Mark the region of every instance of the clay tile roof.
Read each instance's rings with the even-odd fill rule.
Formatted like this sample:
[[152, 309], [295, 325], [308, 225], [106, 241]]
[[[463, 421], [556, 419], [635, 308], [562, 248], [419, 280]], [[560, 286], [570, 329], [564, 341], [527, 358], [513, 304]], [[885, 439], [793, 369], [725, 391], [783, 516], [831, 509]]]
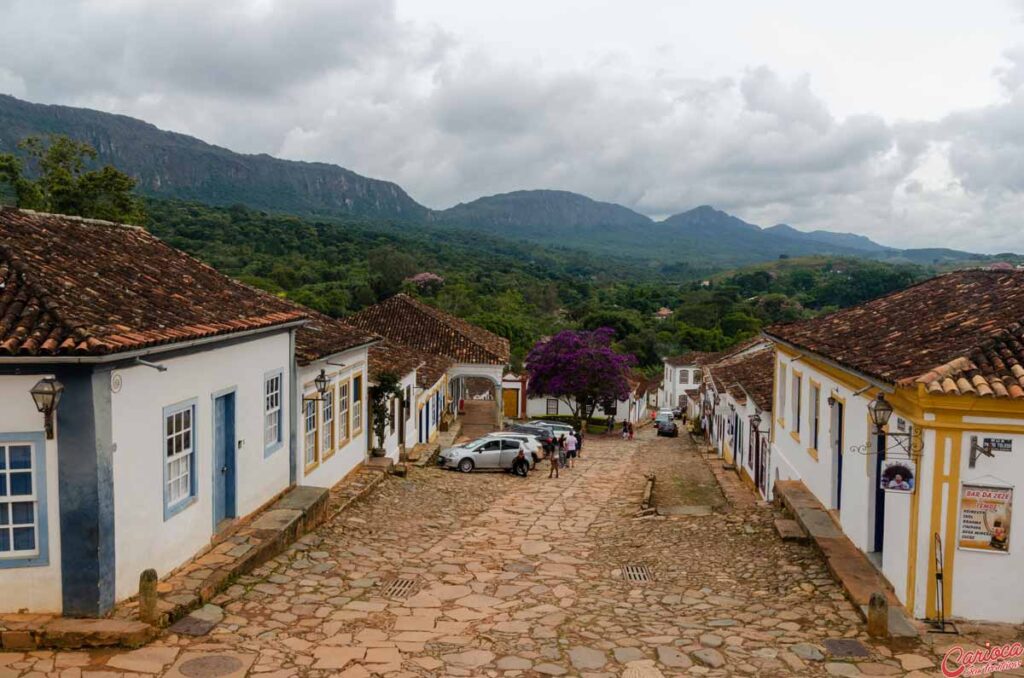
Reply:
[[665, 358], [665, 362], [672, 367], [695, 366], [706, 364], [709, 360], [713, 360], [719, 353], [690, 351], [679, 355], [671, 357]]
[[739, 402], [746, 402], [748, 396], [753, 399], [756, 406], [769, 412], [772, 408], [774, 367], [774, 348], [767, 346], [742, 353], [732, 355], [718, 362], [710, 364], [706, 368], [719, 387], [727, 390]]
[[269, 327], [304, 319], [307, 313], [280, 302], [277, 298], [226, 277], [205, 264], [163, 243], [140, 227], [0, 207], [0, 355], [34, 357], [102, 355]]
[[398, 294], [348, 317], [347, 322], [363, 329], [380, 335], [394, 342], [425, 352], [440, 355], [459, 363], [506, 365], [509, 360], [509, 344], [508, 340], [437, 309], [404, 294]]
[[922, 384], [929, 393], [1009, 398], [1024, 398], [1024, 288], [1024, 270], [965, 270], [942, 275], [897, 292], [822, 317], [768, 328], [766, 334], [830, 359], [869, 376], [894, 384]]
[[309, 318], [308, 322], [297, 330], [295, 349], [297, 362], [301, 365], [306, 365], [317, 360], [360, 346], [364, 346], [380, 342], [381, 338], [371, 333], [320, 313], [309, 309], [303, 309]]
[[370, 378], [375, 379], [383, 373], [390, 372], [401, 377], [418, 368], [416, 383], [420, 388], [428, 388], [438, 381], [453, 364], [451, 360], [442, 356], [427, 353], [386, 340], [369, 349]]

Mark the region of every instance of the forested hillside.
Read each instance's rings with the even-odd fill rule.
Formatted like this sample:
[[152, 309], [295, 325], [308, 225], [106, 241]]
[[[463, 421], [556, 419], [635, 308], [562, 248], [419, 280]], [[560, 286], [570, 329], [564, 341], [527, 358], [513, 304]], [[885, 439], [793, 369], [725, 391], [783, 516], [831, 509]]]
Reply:
[[[598, 259], [576, 250], [522, 244], [484, 235], [469, 239], [456, 232], [438, 231], [407, 233], [370, 220], [318, 221], [262, 213], [242, 206], [212, 207], [191, 203], [148, 200], [149, 229], [168, 242], [198, 256], [227, 273], [335, 316], [344, 316], [402, 289], [510, 339], [515, 359], [520, 361], [534, 341], [562, 328], [612, 326], [622, 348], [635, 353], [644, 367], [659, 370], [661, 357], [688, 349], [719, 350], [756, 333], [764, 324], [799, 317], [858, 302], [909, 284], [929, 274], [925, 268], [842, 258], [789, 259], [708, 279], [708, 272], [688, 267], [655, 268], [645, 261], [622, 258]], [[407, 279], [429, 272], [444, 280], [427, 279], [419, 285]], [[654, 313], [663, 306], [675, 311], [669, 319], [658, 320]]]

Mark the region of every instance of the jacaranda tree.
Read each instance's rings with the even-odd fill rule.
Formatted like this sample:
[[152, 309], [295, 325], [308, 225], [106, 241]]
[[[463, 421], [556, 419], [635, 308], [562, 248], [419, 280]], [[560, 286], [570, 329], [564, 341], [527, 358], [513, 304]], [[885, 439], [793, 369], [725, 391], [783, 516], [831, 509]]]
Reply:
[[529, 378], [528, 395], [533, 396], [557, 398], [568, 405], [576, 418], [584, 422], [589, 420], [598, 405], [626, 399], [631, 389], [628, 378], [636, 360], [633, 355], [618, 353], [611, 347], [615, 332], [610, 328], [605, 327], [590, 331], [563, 331], [539, 342], [531, 349], [526, 360], [526, 368]]

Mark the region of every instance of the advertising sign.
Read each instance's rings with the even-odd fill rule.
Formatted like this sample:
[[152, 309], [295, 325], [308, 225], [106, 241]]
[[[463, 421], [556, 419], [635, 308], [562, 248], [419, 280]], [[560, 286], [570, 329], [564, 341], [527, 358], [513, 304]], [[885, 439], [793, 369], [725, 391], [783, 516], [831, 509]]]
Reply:
[[882, 460], [880, 483], [880, 488], [888, 492], [896, 492], [910, 494], [914, 492], [916, 481], [916, 465], [914, 461], [908, 458], [894, 458]]
[[961, 486], [961, 496], [959, 538], [958, 546], [963, 549], [1002, 553], [1008, 553], [1011, 519], [1013, 488], [967, 484]]

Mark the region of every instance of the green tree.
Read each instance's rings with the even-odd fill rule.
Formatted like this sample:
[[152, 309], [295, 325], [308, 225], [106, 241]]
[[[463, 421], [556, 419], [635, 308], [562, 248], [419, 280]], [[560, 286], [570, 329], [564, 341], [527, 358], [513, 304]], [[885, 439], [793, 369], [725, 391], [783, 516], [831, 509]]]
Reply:
[[[88, 169], [86, 164], [96, 158], [96, 149], [84, 142], [79, 142], [62, 135], [50, 135], [47, 140], [37, 136], [29, 137], [19, 142], [19, 147], [28, 158], [32, 172], [28, 172], [22, 159], [13, 154], [0, 154], [0, 183], [7, 184], [13, 191], [17, 206], [28, 209], [129, 223], [142, 224], [145, 218], [140, 202], [133, 193], [136, 181], [126, 174], [109, 165], [98, 169]], [[37, 178], [31, 179], [29, 173]]]

